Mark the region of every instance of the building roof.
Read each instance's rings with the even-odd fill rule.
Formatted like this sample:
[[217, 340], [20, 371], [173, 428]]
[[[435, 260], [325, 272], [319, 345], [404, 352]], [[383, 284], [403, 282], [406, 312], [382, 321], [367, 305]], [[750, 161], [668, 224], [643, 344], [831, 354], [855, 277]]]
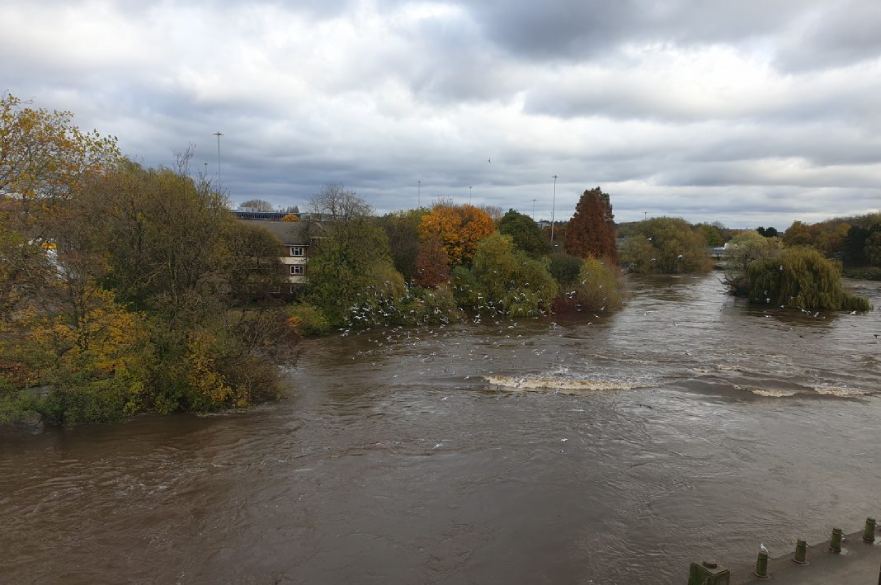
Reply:
[[268, 230], [284, 244], [289, 245], [308, 245], [313, 237], [320, 235], [321, 226], [315, 222], [307, 221], [291, 222], [239, 219], [242, 223]]

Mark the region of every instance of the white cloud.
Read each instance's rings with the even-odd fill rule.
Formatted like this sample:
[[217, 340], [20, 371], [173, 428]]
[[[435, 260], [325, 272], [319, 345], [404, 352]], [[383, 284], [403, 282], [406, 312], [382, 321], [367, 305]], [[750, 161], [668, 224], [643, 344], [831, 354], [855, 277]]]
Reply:
[[865, 23], [881, 14], [870, 1], [849, 3], [849, 12], [830, 12], [822, 2], [779, 2], [763, 11], [759, 3], [748, 3], [740, 17], [718, 4], [669, 0], [642, 15], [640, 2], [624, 2], [603, 13], [605, 3], [593, 3], [585, 13], [591, 22], [567, 22], [576, 4], [482, 4], [377, 0], [295, 3], [206, 0], [191, 2], [35, 2], [0, 0], [0, 75], [13, 93], [44, 106], [76, 111], [80, 124], [117, 135], [128, 154], [149, 164], [170, 163], [174, 152], [196, 142], [198, 162], [215, 166], [214, 130], [223, 130], [224, 180], [236, 200], [262, 195], [279, 203], [300, 203], [325, 182], [342, 182], [367, 197], [381, 210], [414, 204], [416, 180], [422, 177], [426, 199], [437, 194], [464, 195], [473, 184], [475, 200], [530, 211], [534, 197], [541, 216], [549, 216], [551, 175], [560, 174], [558, 217], [569, 215], [581, 190], [600, 183], [611, 194], [619, 219], [635, 219], [643, 214], [683, 214], [690, 218], [783, 225], [794, 219], [875, 209], [881, 200], [881, 108], [876, 98], [881, 88], [881, 67], [876, 40]]

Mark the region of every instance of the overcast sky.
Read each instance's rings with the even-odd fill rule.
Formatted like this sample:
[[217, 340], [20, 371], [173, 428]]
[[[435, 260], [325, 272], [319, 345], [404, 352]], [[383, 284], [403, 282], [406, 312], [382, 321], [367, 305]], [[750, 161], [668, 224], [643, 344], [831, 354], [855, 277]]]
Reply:
[[39, 106], [74, 111], [79, 125], [117, 136], [125, 154], [148, 165], [172, 165], [174, 154], [193, 144], [196, 148], [195, 166], [217, 173], [215, 131], [221, 131], [221, 179], [235, 203], [257, 196], [279, 205], [301, 205], [325, 183], [342, 183], [382, 211], [416, 206], [418, 180], [424, 204], [441, 195], [467, 202], [471, 184], [474, 202], [516, 209], [550, 218], [553, 176], [558, 174], [556, 216], [569, 217], [582, 190], [598, 185], [610, 194], [618, 221], [673, 214], [735, 226], [787, 225], [794, 219], [812, 220], [881, 208], [881, 0], [815, 0], [510, 0], [411, 2], [402, 0], [202, 1], [0, 0], [0, 87]]

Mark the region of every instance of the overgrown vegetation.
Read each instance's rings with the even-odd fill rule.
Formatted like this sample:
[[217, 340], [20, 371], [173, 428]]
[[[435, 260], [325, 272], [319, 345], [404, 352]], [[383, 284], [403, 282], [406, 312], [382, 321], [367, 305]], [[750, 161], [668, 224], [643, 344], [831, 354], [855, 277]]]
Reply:
[[176, 170], [143, 168], [120, 156], [114, 140], [75, 128], [70, 114], [30, 108], [11, 96], [0, 101], [0, 348], [0, 417], [10, 421], [39, 412], [48, 422], [65, 423], [114, 420], [141, 412], [201, 411], [244, 406], [279, 393], [272, 353], [290, 332], [283, 314], [273, 310], [249, 311], [244, 304], [272, 289], [279, 280], [277, 240], [235, 222], [227, 211], [226, 199], [204, 181], [196, 182], [187, 175], [185, 155]]
[[621, 253], [622, 263], [634, 272], [644, 274], [672, 274], [706, 272], [712, 269], [712, 263], [708, 255], [708, 246], [702, 230], [694, 228], [684, 220], [678, 218], [660, 217], [637, 223], [632, 226], [631, 235], [625, 240]]
[[881, 264], [881, 213], [873, 213], [859, 216], [834, 218], [820, 223], [808, 224], [798, 221], [794, 222], [783, 234], [783, 242], [788, 246], [806, 246], [816, 249], [826, 257], [842, 262], [847, 273], [866, 278], [881, 278]]
[[794, 308], [804, 310], [830, 310], [867, 311], [872, 308], [867, 299], [850, 294], [842, 288], [839, 266], [825, 258], [816, 250], [803, 247], [785, 248], [777, 257], [769, 257], [758, 259], [749, 264], [746, 273], [746, 289], [750, 302], [784, 308]]

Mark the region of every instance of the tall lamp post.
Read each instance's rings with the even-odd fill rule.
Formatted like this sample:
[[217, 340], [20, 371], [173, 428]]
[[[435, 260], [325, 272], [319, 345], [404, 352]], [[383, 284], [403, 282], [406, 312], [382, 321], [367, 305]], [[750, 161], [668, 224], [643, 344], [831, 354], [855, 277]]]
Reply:
[[552, 212], [551, 229], [551, 243], [553, 248], [555, 237], [555, 191], [558, 175], [554, 174], [553, 179], [554, 180], [553, 185]]
[[473, 186], [469, 185], [469, 206], [472, 202], [472, 187]]
[[421, 179], [418, 180], [417, 201], [417, 208], [421, 209]]
[[220, 139], [223, 134], [218, 131], [213, 134], [217, 137], [217, 179], [218, 183], [220, 182], [221, 172], [221, 168], [220, 145]]

